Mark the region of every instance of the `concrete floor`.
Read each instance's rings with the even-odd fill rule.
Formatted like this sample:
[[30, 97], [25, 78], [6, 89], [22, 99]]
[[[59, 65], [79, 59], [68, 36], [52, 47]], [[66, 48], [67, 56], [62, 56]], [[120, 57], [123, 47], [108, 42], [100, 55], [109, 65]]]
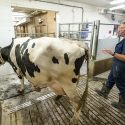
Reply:
[[[12, 97], [17, 96], [20, 94], [18, 93], [17, 92], [18, 88], [20, 84], [19, 85], [19, 80], [15, 73], [11, 73], [13, 74], [3, 75], [0, 77], [0, 101], [7, 99]], [[25, 80], [25, 93], [27, 93], [31, 91], [32, 91], [31, 86], [28, 82], [29, 81]]]
[[[6, 76], [1, 80], [5, 81], [2, 83], [7, 83], [11, 84], [8, 86], [9, 93], [13, 93], [13, 96], [9, 96], [12, 98], [1, 101], [1, 111], [2, 109], [1, 118], [1, 125], [69, 125], [69, 121], [73, 114], [72, 109], [72, 107], [67, 97], [63, 97], [58, 103], [58, 104], [54, 102], [55, 94], [47, 88], [46, 89], [42, 89], [41, 92], [30, 91], [32, 90], [30, 89], [26, 89], [27, 92], [23, 95], [17, 95], [15, 86], [17, 87], [17, 82], [14, 74], [10, 74], [10, 76]], [[82, 114], [80, 118], [79, 125], [125, 125], [125, 112], [116, 109], [111, 106], [111, 102], [114, 101], [118, 101], [118, 91], [116, 87], [114, 87], [110, 94], [108, 99], [107, 100], [102, 97], [98, 96], [94, 90], [96, 89], [94, 88], [100, 88], [102, 87], [102, 83], [96, 79], [96, 81], [90, 81], [89, 84], [89, 92], [85, 109], [82, 112]], [[85, 84], [85, 80], [82, 76], [79, 83], [79, 84], [77, 88], [80, 94], [82, 94], [84, 90]], [[28, 82], [27, 84], [27, 88], [29, 86]], [[11, 83], [13, 83], [13, 87], [12, 87]], [[3, 91], [6, 90], [5, 87]]]

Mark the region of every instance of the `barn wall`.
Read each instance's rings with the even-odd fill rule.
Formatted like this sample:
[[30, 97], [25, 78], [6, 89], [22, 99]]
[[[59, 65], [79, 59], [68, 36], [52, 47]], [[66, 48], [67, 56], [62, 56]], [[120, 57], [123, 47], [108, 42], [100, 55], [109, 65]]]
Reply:
[[[3, 47], [10, 44], [12, 39], [13, 36], [14, 38], [14, 31], [12, 23], [12, 18], [11, 5], [10, 0], [0, 0], [0, 16], [1, 14], [0, 21], [0, 46]], [[9, 64], [6, 63], [5, 65], [0, 67], [0, 75], [3, 75], [8, 74], [12, 72], [13, 72], [13, 71]]]
[[[43, 2], [39, 2], [40, 0], [35, 1], [33, 0], [11, 0], [11, 4], [14, 6], [24, 7], [29, 8], [34, 8], [39, 9], [50, 10], [59, 12], [59, 21], [60, 23], [75, 22], [81, 22], [82, 20], [82, 10], [81, 8], [71, 7], [60, 5], [48, 3]], [[103, 15], [99, 14], [98, 11], [99, 7], [94, 6], [80, 3], [72, 2], [64, 0], [60, 0], [58, 1], [62, 4], [66, 4], [69, 5], [82, 7], [84, 10], [83, 17], [83, 21], [88, 21], [101, 20], [101, 22], [106, 23], [117, 23], [117, 22], [122, 20], [125, 19], [125, 17], [123, 16], [116, 16], [115, 14], [115, 21], [112, 20], [111, 15], [112, 14], [107, 14]], [[57, 2], [57, 0], [51, 0], [52, 2]], [[46, 1], [50, 1], [50, 0], [46, 0]]]
[[107, 59], [98, 60], [94, 61], [94, 62], [93, 76], [95, 76], [102, 73], [107, 71], [111, 69], [112, 63], [112, 58], [109, 58]]
[[[37, 36], [38, 37], [43, 35], [39, 35], [42, 33], [55, 33], [56, 31], [56, 21], [55, 19], [56, 15], [54, 11], [47, 11], [44, 13], [42, 13], [42, 10], [40, 13], [31, 17], [29, 17], [31, 21], [27, 23], [18, 25], [15, 29], [16, 33], [26, 33], [33, 34], [38, 33]], [[43, 20], [40, 24], [39, 19]], [[49, 36], [53, 36], [53, 34], [49, 34]]]

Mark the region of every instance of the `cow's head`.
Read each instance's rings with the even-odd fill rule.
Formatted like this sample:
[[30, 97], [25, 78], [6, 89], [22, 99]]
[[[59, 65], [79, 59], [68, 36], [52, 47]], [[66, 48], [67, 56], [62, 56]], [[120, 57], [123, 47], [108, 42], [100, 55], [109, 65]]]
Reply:
[[1, 52], [2, 48], [0, 46], [0, 65], [3, 65], [5, 62], [2, 56]]

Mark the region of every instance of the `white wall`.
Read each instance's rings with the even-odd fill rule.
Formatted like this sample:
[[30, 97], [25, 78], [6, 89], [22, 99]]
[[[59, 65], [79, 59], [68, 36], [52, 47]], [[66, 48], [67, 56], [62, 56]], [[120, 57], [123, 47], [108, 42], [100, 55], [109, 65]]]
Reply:
[[[80, 8], [76, 8], [54, 4], [42, 2], [30, 0], [11, 0], [12, 5], [15, 6], [30, 8], [42, 9], [49, 10], [58, 11], [59, 13], [59, 23], [63, 23], [76, 22], [81, 22], [82, 14], [82, 10]], [[70, 5], [76, 6], [83, 7], [84, 11], [83, 19], [84, 21], [88, 21], [101, 20], [101, 22], [106, 23], [118, 23], [119, 20], [121, 20], [125, 19], [125, 17], [123, 16], [116, 16], [115, 15], [116, 19], [115, 21], [112, 21], [111, 16], [110, 14], [104, 15], [98, 14], [98, 9], [99, 7], [92, 6], [90, 5], [84, 4], [73, 2], [62, 0], [60, 0], [60, 3]]]
[[[13, 36], [14, 38], [14, 32], [12, 24], [12, 16], [11, 7], [10, 0], [0, 0], [0, 47], [5, 47], [5, 46], [10, 44], [12, 39]], [[12, 72], [12, 70], [9, 64], [6, 63], [5, 65], [0, 67], [0, 75], [8, 74]]]
[[99, 20], [103, 23], [119, 23], [120, 21], [125, 19], [125, 16], [123, 16], [115, 15], [115, 20], [113, 21], [111, 17], [111, 14], [100, 14], [99, 15], [98, 10], [100, 7], [96, 7], [94, 6], [92, 7], [88, 5], [84, 5], [84, 9], [85, 7], [84, 12], [84, 19], [89, 21], [98, 20]]
[[76, 8], [65, 6], [54, 4], [42, 2], [37, 1], [23, 0], [11, 0], [12, 6], [16, 6], [28, 8], [32, 8], [46, 10], [50, 10], [59, 12], [59, 22], [61, 23], [74, 22], [72, 21], [77, 22], [75, 21], [80, 22], [81, 22], [82, 18], [81, 20], [82, 15], [80, 14], [82, 14], [82, 10], [80, 8]]
[[4, 47], [5, 46], [9, 44], [7, 43], [11, 43], [11, 40], [14, 35], [13, 31], [12, 20], [12, 16], [11, 7], [10, 0], [0, 0], [0, 17], [1, 15], [0, 20], [0, 46]]

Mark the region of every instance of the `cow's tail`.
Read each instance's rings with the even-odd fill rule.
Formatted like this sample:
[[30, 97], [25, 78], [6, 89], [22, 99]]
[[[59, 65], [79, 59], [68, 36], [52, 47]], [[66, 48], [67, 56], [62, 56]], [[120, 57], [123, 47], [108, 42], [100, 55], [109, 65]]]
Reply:
[[81, 98], [77, 108], [77, 111], [81, 110], [80, 109], [85, 107], [86, 102], [88, 94], [88, 84], [89, 70], [89, 51], [87, 49], [85, 52], [85, 58], [87, 62], [87, 73], [86, 84], [84, 92]]

